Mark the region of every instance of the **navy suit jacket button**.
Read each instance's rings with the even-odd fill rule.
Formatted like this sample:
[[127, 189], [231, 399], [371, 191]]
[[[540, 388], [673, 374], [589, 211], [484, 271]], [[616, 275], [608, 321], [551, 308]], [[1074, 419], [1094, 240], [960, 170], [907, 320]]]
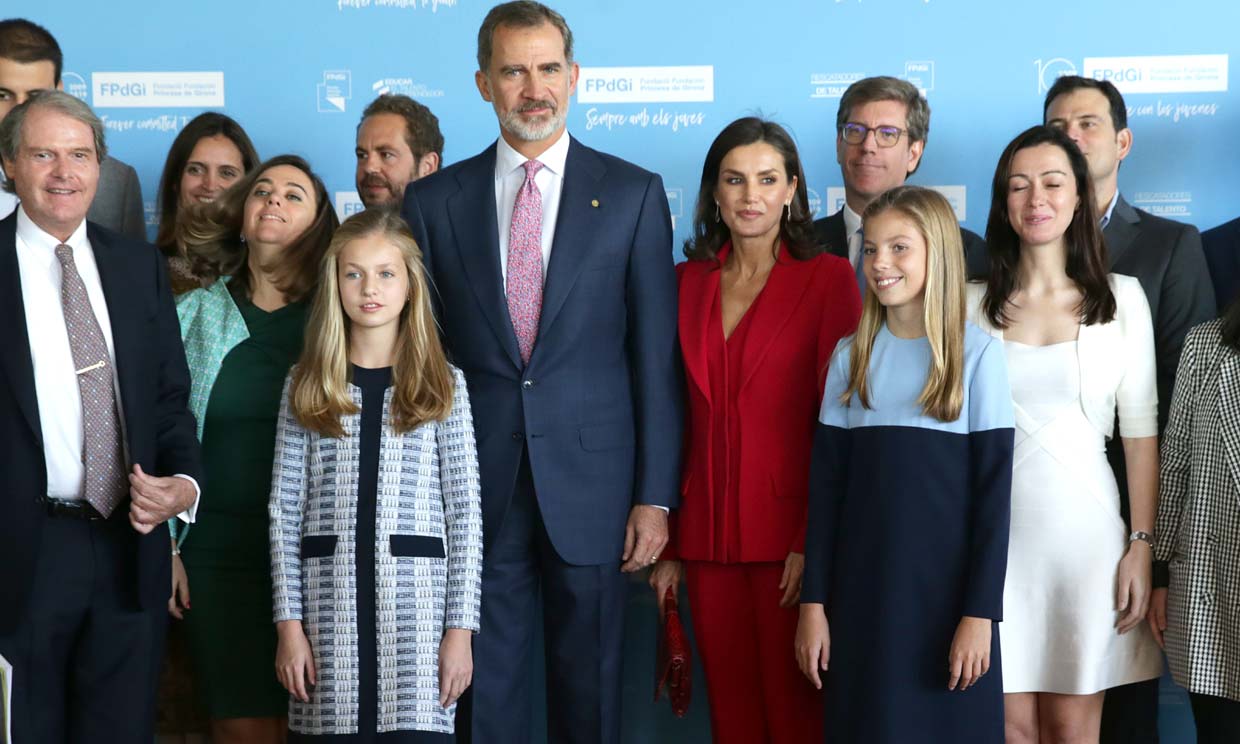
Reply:
[[535, 381], [531, 379], [527, 379], [522, 382], [522, 387], [527, 390], [531, 389], [535, 386]]
[[513, 432], [511, 436], [514, 441], [519, 441], [523, 439], [523, 434], [520, 432]]

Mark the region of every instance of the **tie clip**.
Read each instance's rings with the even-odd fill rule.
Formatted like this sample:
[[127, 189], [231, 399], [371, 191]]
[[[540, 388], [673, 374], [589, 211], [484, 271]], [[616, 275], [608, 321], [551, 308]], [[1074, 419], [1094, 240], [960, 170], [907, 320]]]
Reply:
[[105, 366], [105, 361], [100, 361], [96, 363], [75, 371], [77, 372], [75, 374], [80, 375], [93, 370], [101, 368]]

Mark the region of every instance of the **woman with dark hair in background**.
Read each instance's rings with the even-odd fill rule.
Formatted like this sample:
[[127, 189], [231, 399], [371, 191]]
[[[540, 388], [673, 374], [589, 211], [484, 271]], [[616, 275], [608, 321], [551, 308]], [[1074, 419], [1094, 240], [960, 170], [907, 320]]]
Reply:
[[190, 406], [197, 420], [207, 478], [191, 538], [183, 544], [184, 569], [193, 588], [194, 608], [186, 617], [197, 691], [211, 720], [211, 734], [214, 744], [284, 741], [288, 697], [275, 676], [276, 634], [273, 622], [267, 509], [280, 398], [285, 377], [301, 351], [307, 305], [317, 281], [320, 262], [338, 223], [324, 185], [301, 157], [286, 155], [268, 160], [203, 208], [196, 207], [177, 223], [174, 240], [188, 249], [192, 274], [212, 283], [179, 297], [177, 308], [192, 380]]
[[[1066, 133], [1040, 125], [1018, 135], [1006, 148], [996, 168], [986, 237], [992, 267], [988, 283], [970, 285], [970, 320], [1005, 342], [1016, 423], [1011, 526], [1001, 637], [1007, 744], [1098, 741], [1104, 690], [1160, 676], [1162, 657], [1145, 621], [1151, 590], [1151, 560], [1158, 481], [1157, 398], [1152, 324], [1148, 304], [1137, 279], [1109, 273], [1086, 160]], [[1117, 406], [1130, 495], [1132, 534], [1121, 517], [1118, 488], [1105, 454], [1105, 439], [1112, 437]]]
[[688, 409], [681, 505], [673, 517], [669, 544], [649, 580], [662, 605], [665, 591], [685, 575], [696, 639], [706, 676], [714, 742], [802, 743], [821, 737], [821, 698], [800, 674], [792, 655], [803, 567], [809, 455], [829, 357], [840, 339], [854, 330], [861, 309], [858, 288], [849, 264], [814, 245], [805, 181], [794, 141], [780, 125], [749, 116], [729, 124], [714, 141], [706, 156], [695, 213], [694, 236], [684, 247], [689, 260], [679, 265], [679, 334], [688, 380]]
[[1187, 335], [1178, 368], [1168, 424], [1163, 436], [1154, 589], [1149, 616], [1150, 627], [1165, 649], [1174, 680], [1188, 690], [1196, 726], [1198, 744], [1233, 744], [1240, 741], [1240, 300], [1236, 298], [1221, 318], [1198, 326]]
[[236, 121], [222, 113], [204, 112], [188, 122], [173, 141], [160, 179], [157, 201], [160, 217], [155, 243], [167, 257], [171, 284], [175, 296], [209, 284], [191, 273], [184, 246], [177, 244], [177, 225], [191, 206], [212, 203], [222, 192], [258, 166], [259, 157], [248, 135]]

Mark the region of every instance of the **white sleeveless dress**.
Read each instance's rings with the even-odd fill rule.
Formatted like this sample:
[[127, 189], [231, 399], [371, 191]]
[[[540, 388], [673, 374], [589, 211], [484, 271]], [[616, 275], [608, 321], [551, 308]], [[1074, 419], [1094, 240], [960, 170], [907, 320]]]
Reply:
[[1037, 348], [1008, 340], [1005, 344], [1016, 423], [1010, 542], [1004, 597], [1004, 619], [1000, 627], [1004, 693], [1045, 692], [1088, 695], [1115, 686], [1158, 677], [1163, 669], [1161, 653], [1144, 621], [1123, 636], [1113, 627], [1119, 615], [1115, 608], [1117, 567], [1127, 548], [1127, 531], [1120, 514], [1118, 486], [1106, 458], [1104, 437], [1085, 415], [1081, 399], [1081, 373], [1076, 340]]

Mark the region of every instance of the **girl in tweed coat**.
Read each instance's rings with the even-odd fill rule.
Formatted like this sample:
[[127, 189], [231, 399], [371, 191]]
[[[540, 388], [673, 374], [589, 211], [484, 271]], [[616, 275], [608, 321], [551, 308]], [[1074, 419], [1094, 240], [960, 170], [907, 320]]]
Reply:
[[327, 251], [301, 357], [286, 385], [279, 424], [270, 505], [270, 529], [275, 618], [278, 632], [277, 675], [289, 692], [290, 741], [377, 742], [403, 744], [452, 741], [455, 702], [472, 681], [471, 633], [478, 629], [482, 535], [478, 470], [470, 407], [463, 375], [447, 362], [436, 331], [418, 247], [398, 214], [370, 209], [341, 225]]
[[1161, 494], [1156, 527], [1154, 590], [1149, 616], [1150, 627], [1165, 650], [1174, 680], [1188, 690], [1200, 744], [1240, 743], [1240, 299], [1221, 318], [1195, 327], [1186, 337], [1177, 372], [1169, 420], [1162, 443]]

